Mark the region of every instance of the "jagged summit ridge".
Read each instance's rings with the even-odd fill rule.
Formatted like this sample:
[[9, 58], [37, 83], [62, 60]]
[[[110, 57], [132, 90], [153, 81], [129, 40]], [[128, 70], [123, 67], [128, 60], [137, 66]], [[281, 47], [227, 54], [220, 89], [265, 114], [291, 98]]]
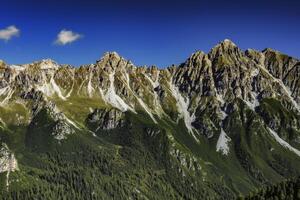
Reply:
[[[107, 51], [109, 52], [105, 52], [102, 57], [98, 60], [95, 62], [97, 63], [105, 61], [113, 61], [124, 60], [133, 64], [130, 60], [128, 60], [121, 56], [118, 52], [114, 51]], [[208, 54], [209, 55], [210, 53], [211, 55], [214, 50], [236, 48], [240, 50], [241, 51], [238, 47], [232, 40], [228, 39], [224, 39], [224, 40], [219, 42], [216, 46], [212, 48]], [[30, 64], [45, 64], [60, 65], [55, 61], [49, 58], [47, 58], [39, 61], [35, 61], [32, 63]], [[278, 54], [285, 55], [280, 52], [271, 48], [266, 48], [260, 52], [264, 53], [269, 52], [273, 52]], [[203, 54], [206, 54], [202, 51], [201, 50], [194, 52], [190, 57]], [[20, 64], [18, 65], [14, 65], [16, 66], [31, 65], [29, 64]], [[0, 64], [7, 64], [2, 60], [0, 60]], [[246, 52], [251, 50], [255, 51], [257, 50], [251, 49], [247, 49]]]
[[[258, 52], [254, 50], [248, 50], [244, 52], [231, 41], [226, 39], [217, 45], [207, 54], [201, 51], [194, 52], [183, 64], [165, 69], [159, 69], [155, 67], [136, 67], [129, 61], [114, 52], [108, 52], [94, 64], [74, 68], [60, 65], [51, 59], [47, 59], [29, 64], [17, 66], [8, 66], [12, 71], [1, 71], [0, 89], [1, 105], [5, 107], [11, 101], [23, 101], [22, 96], [31, 96], [27, 94], [41, 92], [44, 98], [49, 101], [63, 101], [68, 102], [75, 98], [85, 98], [95, 100], [123, 111], [131, 111], [136, 114], [141, 111], [147, 114], [150, 118], [155, 123], [164, 116], [170, 117], [175, 121], [183, 119], [187, 128], [192, 135], [203, 131], [197, 122], [201, 118], [197, 118], [196, 113], [202, 111], [207, 104], [206, 98], [212, 98], [211, 106], [215, 108], [218, 113], [229, 113], [235, 110], [234, 105], [237, 98], [243, 101], [247, 107], [255, 112], [264, 98], [273, 98], [280, 99], [286, 109], [299, 112], [299, 74], [291, 74], [287, 71], [283, 73], [284, 68], [281, 66], [287, 65], [289, 70], [297, 68], [297, 60], [284, 59], [284, 56], [278, 53], [272, 54], [268, 51]], [[285, 76], [276, 74], [279, 69]], [[292, 79], [287, 76], [292, 76]]]

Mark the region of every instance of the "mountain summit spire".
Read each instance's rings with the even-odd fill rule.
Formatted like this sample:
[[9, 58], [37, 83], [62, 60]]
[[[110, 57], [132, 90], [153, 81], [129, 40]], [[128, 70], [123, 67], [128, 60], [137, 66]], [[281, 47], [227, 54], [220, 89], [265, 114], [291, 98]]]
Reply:
[[220, 43], [226, 44], [224, 45], [229, 45], [236, 46], [236, 44], [232, 41], [229, 39], [225, 39]]

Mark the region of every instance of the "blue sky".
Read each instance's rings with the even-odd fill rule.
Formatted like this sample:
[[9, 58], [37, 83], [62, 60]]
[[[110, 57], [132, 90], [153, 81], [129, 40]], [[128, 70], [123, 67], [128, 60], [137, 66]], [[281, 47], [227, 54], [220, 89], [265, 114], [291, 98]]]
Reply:
[[[107, 51], [115, 51], [137, 65], [155, 65], [162, 67], [181, 63], [192, 53], [198, 49], [207, 52], [215, 45], [226, 38], [230, 39], [243, 49], [252, 48], [260, 50], [269, 47], [290, 55], [300, 58], [300, 1], [261, 0], [243, 1], [200, 1], [187, 1], [129, 0], [94, 1], [64, 0], [57, 1], [51, 0], [29, 0], [23, 1], [12, 0], [1, 3], [0, 36], [0, 58], [11, 64], [27, 63], [45, 58], [51, 58], [60, 63], [67, 63], [77, 66], [83, 64], [93, 63]], [[58, 33], [62, 33], [62, 40], [57, 40]], [[18, 30], [14, 32], [12, 26]], [[67, 33], [62, 31], [72, 31]], [[11, 37], [7, 38], [8, 33]]]

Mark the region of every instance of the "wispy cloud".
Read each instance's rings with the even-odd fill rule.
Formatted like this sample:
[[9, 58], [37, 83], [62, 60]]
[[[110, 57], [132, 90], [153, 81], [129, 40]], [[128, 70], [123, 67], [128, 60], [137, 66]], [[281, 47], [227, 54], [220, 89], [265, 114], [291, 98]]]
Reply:
[[76, 33], [70, 30], [66, 30], [64, 29], [62, 30], [58, 33], [57, 38], [55, 41], [55, 44], [60, 45], [65, 45], [73, 42], [83, 37], [83, 35]]
[[0, 29], [0, 39], [3, 40], [7, 41], [11, 39], [13, 37], [19, 36], [20, 35], [20, 31], [16, 26], [12, 25], [10, 26], [9, 26], [3, 29]]

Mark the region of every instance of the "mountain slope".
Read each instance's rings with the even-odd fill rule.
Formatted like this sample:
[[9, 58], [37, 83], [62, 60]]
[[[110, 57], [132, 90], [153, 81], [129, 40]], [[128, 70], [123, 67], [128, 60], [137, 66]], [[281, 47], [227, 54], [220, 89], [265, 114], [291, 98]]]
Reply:
[[233, 199], [265, 185], [273, 184], [285, 179], [300, 176], [300, 92], [299, 88], [300, 64], [298, 60], [269, 49], [260, 52], [253, 50], [242, 51], [231, 41], [225, 40], [216, 46], [207, 54], [200, 51], [194, 53], [182, 64], [162, 69], [155, 67], [138, 67], [114, 52], [106, 53], [97, 63], [76, 68], [68, 65], [60, 65], [49, 59], [25, 65], [8, 65], [0, 61], [0, 141], [2, 145], [0, 152], [0, 162], [4, 163], [0, 171], [0, 186], [4, 199], [31, 199], [37, 197], [48, 199], [60, 198], [71, 199], [106, 199], [110, 198], [155, 199]]

